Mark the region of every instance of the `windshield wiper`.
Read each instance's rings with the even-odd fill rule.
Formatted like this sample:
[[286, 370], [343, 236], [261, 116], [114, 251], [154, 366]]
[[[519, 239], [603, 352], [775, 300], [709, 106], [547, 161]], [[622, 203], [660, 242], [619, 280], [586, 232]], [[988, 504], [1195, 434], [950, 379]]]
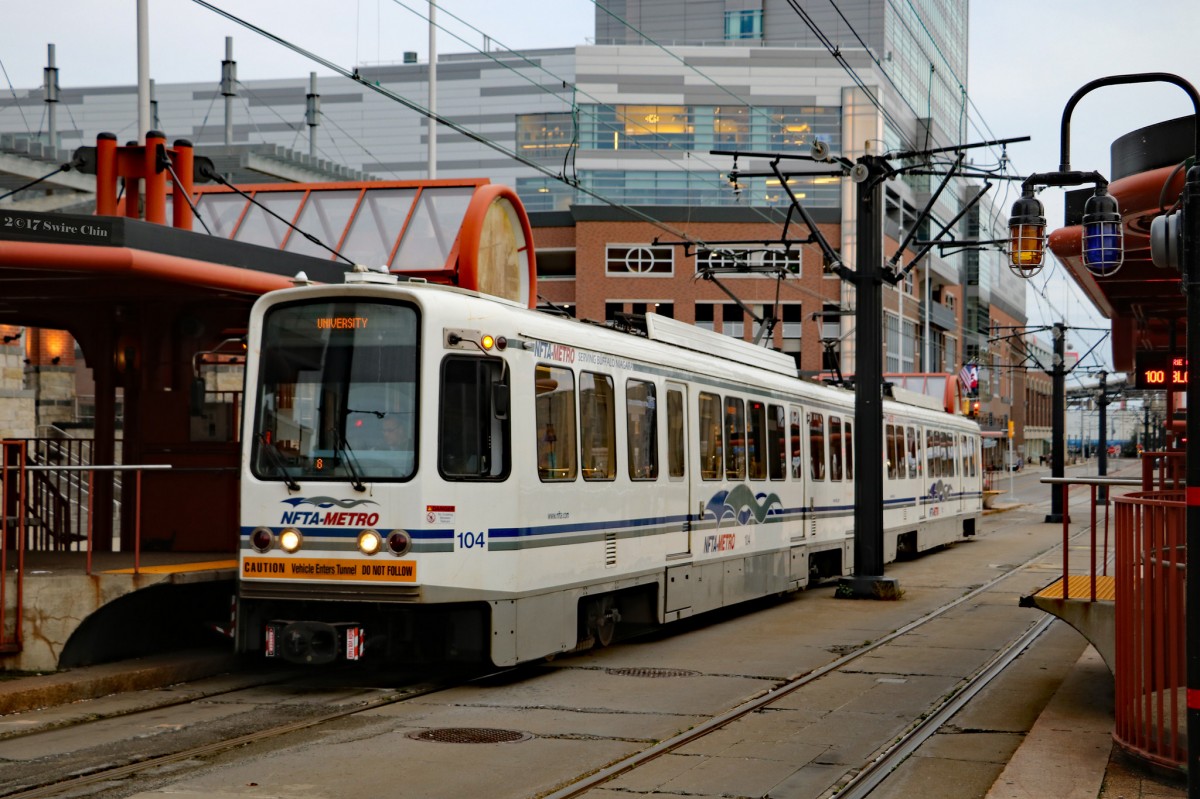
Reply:
[[269, 441], [263, 433], [259, 433], [258, 437], [263, 446], [263, 450], [267, 453], [272, 463], [279, 471], [283, 476], [285, 484], [290, 491], [297, 491], [301, 490], [301, 486], [288, 472], [285, 460], [274, 444]]
[[351, 483], [353, 488], [359, 492], [366, 492], [366, 487], [361, 477], [361, 468], [348, 442], [344, 436], [336, 436], [335, 443], [337, 453], [344, 453], [346, 465], [351, 476]]

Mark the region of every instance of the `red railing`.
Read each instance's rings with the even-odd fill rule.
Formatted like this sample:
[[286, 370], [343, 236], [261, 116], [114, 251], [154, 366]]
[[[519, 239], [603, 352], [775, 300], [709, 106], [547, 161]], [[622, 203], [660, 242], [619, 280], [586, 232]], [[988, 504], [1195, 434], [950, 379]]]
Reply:
[[[4, 511], [0, 519], [0, 653], [16, 653], [22, 650], [23, 589], [26, 555], [31, 552], [65, 552], [86, 555], [86, 574], [92, 575], [93, 527], [92, 487], [96, 472], [134, 472], [135, 485], [132, 552], [134, 573], [140, 572], [142, 475], [143, 471], [172, 469], [169, 464], [99, 466], [93, 465], [48, 465], [30, 457], [30, 442], [25, 440], [0, 440], [0, 503]], [[68, 499], [69, 494], [77, 497], [73, 503]], [[79, 532], [80, 519], [84, 526]]]
[[1186, 451], [1164, 451], [1162, 452], [1145, 452], [1141, 454], [1142, 464], [1142, 480], [1143, 490], [1148, 491], [1155, 489], [1162, 490], [1183, 488], [1186, 481]]
[[1183, 491], [1145, 491], [1116, 498], [1116, 594], [1115, 741], [1129, 752], [1159, 766], [1185, 771], [1187, 760], [1186, 726], [1185, 609], [1186, 507]]
[[[1072, 486], [1083, 485], [1089, 486], [1090, 525], [1089, 529], [1090, 541], [1088, 572], [1090, 576], [1090, 601], [1097, 601], [1097, 568], [1103, 576], [1108, 574], [1110, 510], [1109, 494], [1105, 493], [1098, 504], [1097, 497], [1098, 489], [1103, 488], [1107, 490], [1118, 487], [1138, 487], [1144, 485], [1139, 479], [1078, 476], [1080, 477], [1042, 478], [1041, 483], [1062, 486], [1062, 599], [1069, 599], [1070, 555], [1070, 532], [1069, 493]], [[1098, 544], [1098, 518], [1097, 509], [1103, 506], [1103, 541]]]
[[2, 441], [0, 445], [0, 547], [0, 653], [16, 653], [22, 650], [23, 578], [26, 531], [24, 510], [26, 503], [25, 489], [26, 485], [25, 464], [26, 443], [22, 441]]

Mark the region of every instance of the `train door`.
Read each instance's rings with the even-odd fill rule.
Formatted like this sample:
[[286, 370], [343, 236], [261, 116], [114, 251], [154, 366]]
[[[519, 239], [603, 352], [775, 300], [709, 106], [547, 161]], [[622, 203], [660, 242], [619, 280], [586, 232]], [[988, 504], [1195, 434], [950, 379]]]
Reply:
[[925, 520], [928, 515], [927, 509], [928, 507], [923, 498], [928, 495], [928, 479], [930, 470], [926, 447], [925, 428], [919, 426], [913, 429], [915, 438], [911, 445], [917, 468], [917, 480], [915, 484], [916, 508], [918, 520]]
[[789, 474], [793, 489], [793, 495], [799, 498], [800, 502], [796, 503], [802, 508], [803, 514], [802, 521], [792, 533], [792, 540], [796, 541], [804, 538], [808, 533], [810, 523], [815, 533], [815, 522], [810, 514], [811, 496], [805, 485], [805, 461], [801, 423], [803, 410], [797, 406], [789, 406]]
[[960, 477], [958, 486], [958, 513], [961, 514], [966, 510], [967, 504], [967, 488], [969, 480], [969, 474], [970, 456], [967, 437], [964, 433], [959, 435], [959, 456], [958, 461], [960, 469]]
[[687, 451], [687, 389], [684, 384], [666, 381], [665, 424], [666, 480], [662, 487], [666, 495], [669, 519], [676, 520], [671, 522], [672, 529], [667, 535], [666, 553], [670, 556], [691, 553], [690, 524], [692, 505], [690, 480], [687, 471], [688, 462]]

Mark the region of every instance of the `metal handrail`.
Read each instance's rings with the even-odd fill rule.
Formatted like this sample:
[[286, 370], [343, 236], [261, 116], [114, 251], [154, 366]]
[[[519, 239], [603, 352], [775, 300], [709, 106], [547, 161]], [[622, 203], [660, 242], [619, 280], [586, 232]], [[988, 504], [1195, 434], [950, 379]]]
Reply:
[[[1070, 487], [1074, 485], [1088, 485], [1090, 490], [1090, 507], [1091, 511], [1089, 572], [1090, 578], [1090, 600], [1095, 603], [1097, 596], [1097, 544], [1096, 491], [1098, 487], [1135, 486], [1140, 487], [1144, 484], [1141, 479], [1110, 477], [1099, 477], [1080, 476], [1076, 477], [1046, 477], [1039, 479], [1042, 484], [1062, 486], [1063, 559], [1062, 580], [1062, 599], [1069, 600], [1069, 524], [1070, 520], [1068, 499]], [[1109, 530], [1109, 513], [1112, 497], [1106, 492], [1104, 496], [1104, 533], [1101, 563], [1102, 574], [1106, 577], [1108, 572]]]
[[[146, 471], [165, 471], [175, 468], [169, 464], [123, 464], [119, 465], [53, 466], [26, 466], [25, 471], [88, 472], [88, 512], [86, 573], [90, 576], [92, 572], [93, 534], [93, 516], [92, 499], [94, 495], [93, 477], [96, 472], [115, 472], [134, 471], [135, 478], [134, 525], [135, 529], [134, 542], [134, 574], [140, 573], [142, 473]], [[26, 509], [22, 507], [20, 511], [23, 518]]]

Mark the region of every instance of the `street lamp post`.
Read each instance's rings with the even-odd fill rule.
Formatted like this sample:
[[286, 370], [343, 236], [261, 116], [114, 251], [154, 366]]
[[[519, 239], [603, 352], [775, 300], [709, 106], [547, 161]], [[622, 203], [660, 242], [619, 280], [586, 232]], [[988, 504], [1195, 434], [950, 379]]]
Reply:
[[[1099, 387], [1095, 396], [1098, 407], [1098, 426], [1097, 473], [1099, 477], [1105, 477], [1107, 473], [1107, 426], [1106, 409], [1109, 402], [1107, 395], [1106, 384], [1107, 373], [1102, 370], [1099, 374]], [[1102, 484], [1098, 488], [1095, 502], [1098, 506], [1107, 504], [1108, 498], [1108, 487]]]
[[[1045, 220], [1041, 203], [1034, 198], [1035, 187], [1097, 185], [1095, 195], [1085, 205], [1083, 240], [1083, 265], [1096, 276], [1109, 276], [1121, 265], [1121, 221], [1115, 198], [1107, 194], [1107, 180], [1097, 173], [1072, 172], [1069, 161], [1069, 123], [1074, 106], [1089, 92], [1104, 86], [1157, 82], [1174, 84], [1186, 92], [1194, 105], [1196, 138], [1194, 155], [1200, 156], [1200, 95], [1190, 83], [1171, 73], [1140, 73], [1105, 77], [1087, 83], [1073, 95], [1064, 109], [1060, 133], [1060, 166], [1058, 172], [1034, 174], [1024, 181], [1022, 197], [1014, 204], [1010, 221], [1010, 266], [1027, 278], [1040, 271], [1044, 252]], [[1187, 353], [1189, 362], [1200, 363], [1200, 165], [1194, 164], [1188, 169], [1175, 228], [1163, 224], [1159, 229], [1178, 238], [1179, 265], [1187, 304]], [[1200, 458], [1188, 453], [1186, 460], [1186, 547], [1187, 551], [1185, 617], [1191, 620], [1200, 619]], [[1188, 799], [1200, 799], [1200, 635], [1186, 634], [1186, 712]], [[1200, 377], [1188, 369], [1186, 393], [1189, 411], [1186, 423], [1187, 443], [1200, 442]], [[1198, 627], [1191, 622], [1186, 629]]]

